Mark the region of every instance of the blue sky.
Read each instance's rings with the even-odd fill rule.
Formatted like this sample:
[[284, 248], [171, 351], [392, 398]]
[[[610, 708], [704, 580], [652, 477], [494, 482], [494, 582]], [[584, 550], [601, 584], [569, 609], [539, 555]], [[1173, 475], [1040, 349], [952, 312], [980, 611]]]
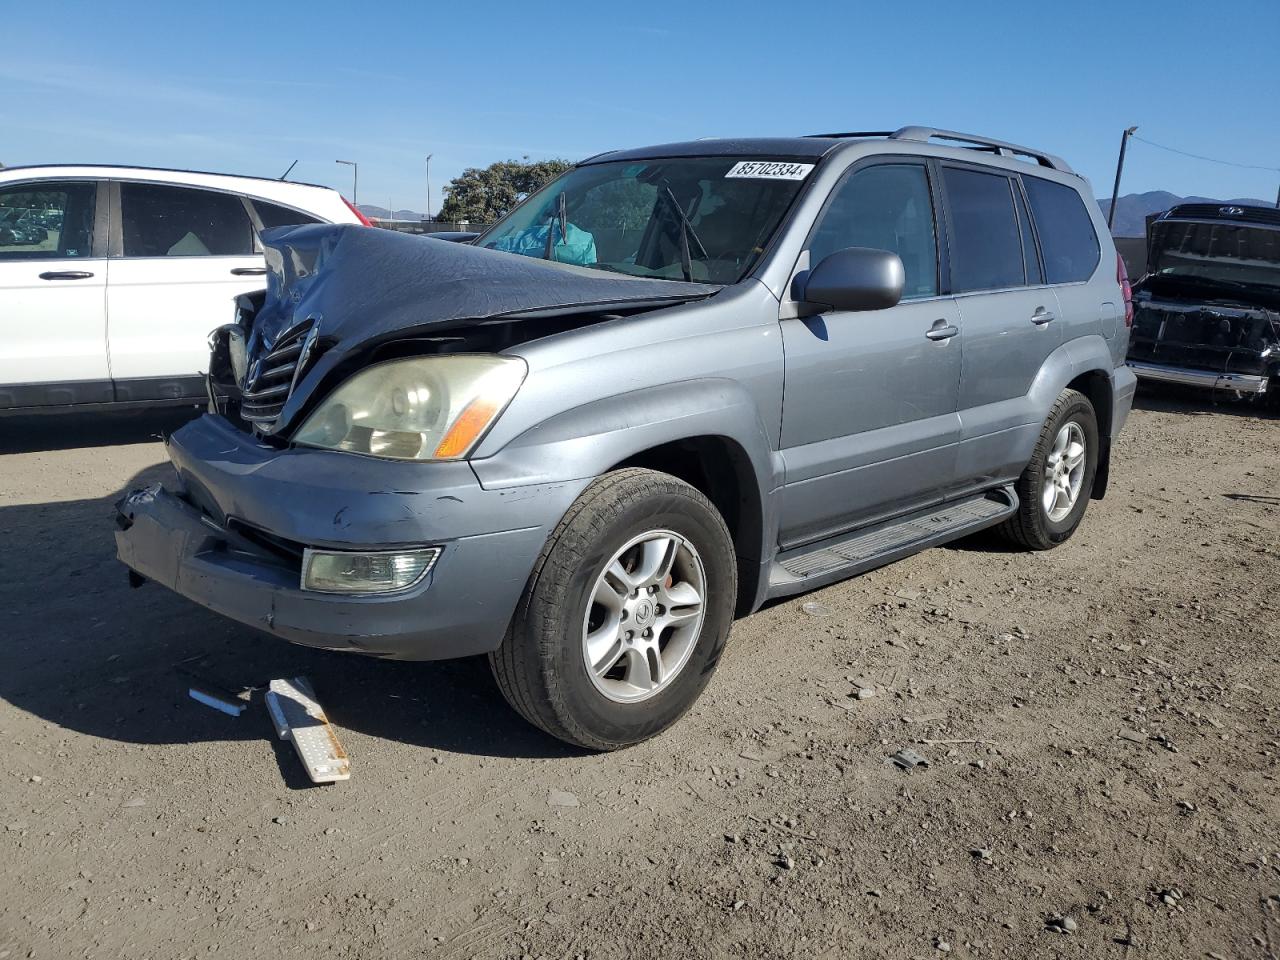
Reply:
[[[0, 2], [0, 161], [9, 164], [60, 162], [130, 163], [277, 176], [296, 158], [295, 178], [351, 191], [350, 170], [335, 159], [360, 162], [360, 201], [421, 210], [425, 203], [424, 157], [432, 152], [433, 207], [439, 208], [441, 186], [464, 168], [509, 158], [582, 157], [605, 149], [705, 136], [780, 135], [836, 129], [883, 129], [914, 122], [984, 133], [1057, 152], [1090, 178], [1098, 195], [1109, 196], [1120, 130], [1138, 123], [1140, 136], [1196, 153], [1280, 168], [1279, 1], [1038, 3], [704, 3], [637, 0], [627, 3], [309, 3], [133, 4]], [[1134, 143], [1131, 148], [1122, 192], [1166, 189], [1182, 194], [1275, 198], [1280, 173], [1216, 166]]]

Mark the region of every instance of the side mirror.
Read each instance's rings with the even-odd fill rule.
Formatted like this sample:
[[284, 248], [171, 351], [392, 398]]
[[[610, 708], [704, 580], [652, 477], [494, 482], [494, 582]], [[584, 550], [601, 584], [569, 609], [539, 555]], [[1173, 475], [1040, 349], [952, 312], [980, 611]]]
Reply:
[[905, 270], [901, 259], [895, 252], [863, 247], [849, 247], [830, 254], [810, 270], [803, 288], [803, 300], [809, 303], [828, 306], [837, 310], [864, 311], [889, 308], [900, 302], [905, 281]]

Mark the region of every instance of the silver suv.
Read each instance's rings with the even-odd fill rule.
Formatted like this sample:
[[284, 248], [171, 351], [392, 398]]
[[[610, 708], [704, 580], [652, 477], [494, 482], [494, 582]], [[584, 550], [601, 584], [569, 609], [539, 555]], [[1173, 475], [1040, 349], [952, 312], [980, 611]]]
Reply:
[[430, 659], [487, 654], [502, 692], [517, 711], [554, 736], [591, 749], [615, 749], [651, 737], [682, 716], [710, 680], [734, 621], [771, 599], [798, 594], [991, 526], [1027, 549], [1051, 549], [1069, 538], [1106, 486], [1111, 444], [1129, 412], [1136, 379], [1124, 364], [1131, 313], [1121, 265], [1085, 180], [1049, 154], [998, 141], [915, 126], [888, 133], [844, 133], [789, 139], [705, 140], [602, 154], [576, 165], [482, 235], [461, 244], [328, 224], [265, 231], [269, 289], [239, 300], [235, 322], [216, 333], [209, 377], [210, 412], [169, 439], [175, 483], [133, 492], [119, 503], [118, 551], [136, 584], [150, 578], [213, 610], [296, 643], [391, 658]]

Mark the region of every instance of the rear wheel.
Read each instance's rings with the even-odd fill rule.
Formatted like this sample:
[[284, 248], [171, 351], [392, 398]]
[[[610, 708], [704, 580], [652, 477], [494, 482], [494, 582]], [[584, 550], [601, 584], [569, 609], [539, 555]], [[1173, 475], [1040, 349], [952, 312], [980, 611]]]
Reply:
[[611, 750], [650, 738], [675, 722], [694, 703], [714, 672], [731, 624], [736, 594], [736, 562], [730, 535], [719, 513], [699, 491], [675, 477], [649, 470], [624, 469], [597, 479], [576, 501], [547, 542], [505, 640], [489, 658], [495, 678], [507, 701], [528, 720], [559, 739], [590, 749]]
[[1087, 507], [1097, 469], [1100, 448], [1096, 414], [1086, 395], [1074, 390], [1066, 390], [1060, 395], [1043, 427], [1032, 458], [1015, 486], [1020, 502], [1018, 511], [998, 529], [1006, 538], [1026, 548], [1037, 550], [1051, 549], [1070, 538], [1082, 520]]

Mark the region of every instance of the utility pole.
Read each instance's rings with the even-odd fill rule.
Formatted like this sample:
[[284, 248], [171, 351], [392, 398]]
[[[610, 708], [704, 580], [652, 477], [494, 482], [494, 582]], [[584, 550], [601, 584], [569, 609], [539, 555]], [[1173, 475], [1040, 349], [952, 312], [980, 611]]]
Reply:
[[426, 173], [426, 197], [427, 201], [425, 215], [425, 219], [429, 221], [432, 219], [431, 214], [431, 198], [430, 175], [429, 170], [430, 164], [433, 154], [428, 154], [425, 159]]
[[1112, 198], [1107, 221], [1109, 231], [1114, 221], [1118, 196], [1128, 140], [1137, 130], [1138, 126], [1131, 126], [1123, 132], [1119, 154]]
[[354, 161], [344, 160], [335, 160], [336, 163], [342, 165], [350, 165], [353, 169], [353, 183], [352, 204], [355, 205], [358, 201], [358, 163]]

